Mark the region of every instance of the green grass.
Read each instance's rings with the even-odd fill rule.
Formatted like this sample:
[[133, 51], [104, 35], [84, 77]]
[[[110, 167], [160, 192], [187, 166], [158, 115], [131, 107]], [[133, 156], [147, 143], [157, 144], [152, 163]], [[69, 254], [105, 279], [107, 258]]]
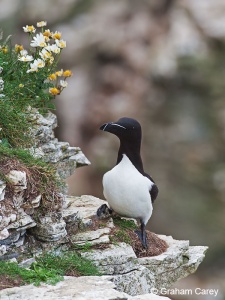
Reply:
[[123, 242], [128, 244], [132, 244], [130, 243], [132, 242], [129, 236], [126, 232], [127, 231], [121, 230], [117, 230], [119, 231], [115, 232], [114, 236], [115, 234], [115, 237], [120, 241], [118, 242]]
[[122, 219], [117, 217], [115, 218], [113, 218], [113, 220], [114, 224], [122, 229], [129, 229], [133, 230], [137, 229], [137, 226], [133, 220]]
[[134, 230], [137, 229], [137, 226], [133, 220], [123, 219], [119, 217], [114, 217], [116, 218], [113, 218], [114, 225], [118, 228], [117, 229], [114, 233], [114, 235], [110, 237], [111, 242], [117, 245], [119, 242], [123, 242], [131, 245], [132, 241], [129, 235], [129, 232]]
[[83, 245], [79, 245], [73, 244], [72, 248], [75, 250], [82, 252], [87, 252], [91, 251], [92, 247], [92, 244], [88, 242], [87, 242]]
[[32, 186], [33, 192], [35, 191], [42, 194], [42, 206], [46, 209], [52, 209], [61, 205], [60, 190], [64, 183], [64, 182], [59, 179], [56, 174], [56, 168], [52, 164], [44, 162], [42, 159], [33, 157], [28, 150], [26, 150], [19, 148], [12, 148], [8, 146], [6, 142], [4, 144], [0, 143], [0, 179], [7, 182], [10, 186], [10, 182], [6, 176], [12, 169], [25, 171], [27, 175], [28, 184], [27, 193], [28, 198]]
[[18, 278], [18, 276], [23, 280], [23, 284], [29, 284], [33, 283], [35, 285], [40, 285], [41, 282], [43, 282], [51, 284], [55, 284], [59, 281], [63, 279], [63, 277], [57, 273], [53, 268], [53, 270], [49, 270], [49, 269], [37, 266], [32, 265], [32, 269], [27, 269], [19, 267], [17, 263], [12, 262], [0, 262], [0, 275], [7, 275], [11, 278], [14, 279]]
[[101, 275], [96, 267], [92, 263], [92, 262], [82, 257], [77, 253], [73, 251], [68, 251], [59, 256], [52, 254], [47, 253], [43, 255], [36, 258], [36, 262], [31, 265], [30, 269], [19, 267], [17, 263], [6, 262], [2, 261], [0, 263], [0, 275], [7, 275], [11, 277], [9, 278], [14, 278], [18, 277], [22, 278], [24, 284], [28, 284], [32, 283], [35, 285], [40, 285], [41, 281], [50, 284], [55, 284], [63, 279], [64, 275], [78, 276], [82, 276]]

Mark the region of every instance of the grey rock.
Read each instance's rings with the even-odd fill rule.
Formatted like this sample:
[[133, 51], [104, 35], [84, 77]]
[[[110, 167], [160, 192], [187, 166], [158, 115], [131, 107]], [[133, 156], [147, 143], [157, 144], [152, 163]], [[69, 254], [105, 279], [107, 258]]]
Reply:
[[14, 230], [10, 233], [8, 231], [8, 237], [6, 234], [7, 238], [6, 236], [5, 239], [1, 239], [0, 242], [0, 244], [5, 245], [9, 245], [13, 244], [19, 240], [21, 234], [19, 234], [21, 233]]
[[105, 201], [90, 195], [83, 195], [80, 197], [67, 197], [65, 205], [62, 213], [65, 220], [73, 217], [75, 222], [78, 223], [80, 227], [85, 227], [89, 225], [91, 225], [91, 218], [95, 216], [96, 216], [97, 207], [98, 209], [102, 204], [106, 204], [107, 202]]
[[22, 171], [15, 170], [11, 170], [6, 176], [10, 181], [12, 185], [13, 185], [16, 192], [20, 192], [25, 190], [27, 187], [26, 172]]
[[0, 180], [0, 201], [4, 200], [5, 192], [6, 185], [5, 182], [4, 182]]
[[37, 222], [36, 226], [31, 230], [32, 234], [39, 240], [47, 242], [56, 241], [66, 236], [67, 234], [67, 232], [65, 228], [66, 226], [66, 224], [62, 219], [57, 221], [53, 221], [50, 216], [49, 219], [49, 221], [40, 223], [41, 222]]
[[159, 237], [167, 242], [168, 246], [169, 246], [166, 252], [165, 252], [160, 255], [152, 257], [140, 258], [138, 260], [140, 264], [148, 269], [154, 275], [155, 279], [155, 283], [154, 287], [158, 289], [163, 288], [168, 288], [174, 284], [177, 281], [195, 272], [200, 264], [203, 260], [208, 247], [202, 246], [189, 246], [189, 241], [183, 241], [175, 240], [170, 236], [166, 236], [160, 235]]
[[22, 210], [24, 209], [20, 209], [20, 211], [18, 211], [18, 213], [16, 221], [11, 223], [7, 226], [7, 229], [17, 229], [15, 230], [20, 231], [26, 229], [31, 228], [35, 226], [37, 226], [36, 225], [35, 221], [31, 218], [32, 217], [28, 215]]
[[119, 245], [110, 245], [108, 249], [102, 250], [95, 250], [91, 252], [84, 253], [80, 254], [84, 257], [89, 259], [94, 262], [94, 263], [104, 275], [110, 275], [127, 273], [137, 269], [138, 267], [138, 262], [135, 254], [131, 246], [124, 243], [120, 243]]
[[88, 242], [89, 244], [93, 245], [109, 243], [110, 241], [109, 237], [110, 229], [110, 228], [105, 227], [107, 228], [103, 228], [93, 231], [82, 232], [75, 235], [71, 237], [71, 240], [74, 244], [83, 245]]
[[31, 257], [33, 258], [29, 258], [22, 261], [22, 262], [18, 264], [20, 267], [26, 268], [30, 267], [30, 265], [36, 261], [35, 258]]
[[39, 207], [42, 195], [41, 197], [41, 194], [39, 195], [30, 201], [32, 205], [33, 208], [35, 208]]
[[153, 294], [143, 295], [143, 297], [134, 297], [130, 296], [126, 293], [115, 290], [115, 285], [107, 277], [103, 276], [100, 277], [96, 276], [89, 276], [87, 277], [80, 277], [76, 278], [72, 277], [65, 277], [64, 281], [58, 283], [54, 286], [43, 284], [38, 287], [31, 285], [20, 287], [16, 287], [0, 291], [0, 296], [1, 300], [15, 300], [20, 299], [33, 300], [37, 299], [50, 300], [93, 300], [136, 300], [140, 299], [157, 300], [167, 300], [170, 298], [158, 296]]
[[0, 245], [0, 256], [2, 256], [7, 252], [6, 247], [6, 245]]
[[4, 239], [8, 238], [9, 234], [8, 230], [5, 228], [1, 231], [0, 232], [0, 240], [4, 240]]

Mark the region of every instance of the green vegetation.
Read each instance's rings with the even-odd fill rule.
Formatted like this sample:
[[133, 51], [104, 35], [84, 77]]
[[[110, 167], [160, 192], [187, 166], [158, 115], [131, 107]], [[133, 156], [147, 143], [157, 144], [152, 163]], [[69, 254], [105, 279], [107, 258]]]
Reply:
[[11, 148], [4, 145], [0, 143], [0, 167], [1, 165], [0, 179], [1, 179], [7, 182], [10, 187], [10, 183], [6, 176], [12, 169], [20, 170], [26, 172], [28, 184], [26, 192], [27, 199], [30, 192], [38, 194], [42, 193], [42, 208], [49, 209], [55, 208], [56, 210], [61, 207], [61, 197], [59, 191], [59, 187], [63, 184], [56, 175], [56, 169], [50, 164], [45, 163], [44, 161], [38, 158], [34, 158], [29, 151], [23, 149], [17, 148]]
[[17, 44], [12, 46], [10, 36], [3, 41], [1, 33], [0, 36], [0, 178], [6, 181], [10, 185], [5, 176], [14, 167], [18, 170], [22, 170], [26, 172], [28, 180], [28, 187], [27, 192], [29, 197], [29, 186], [33, 193], [42, 194], [42, 203], [45, 208], [54, 207], [58, 208], [60, 203], [58, 193], [59, 180], [56, 176], [56, 169], [50, 164], [45, 163], [40, 159], [36, 159], [27, 151], [23, 150], [31, 147], [35, 148], [37, 142], [33, 132], [37, 124], [34, 116], [37, 111], [44, 114], [50, 109], [54, 109], [54, 98], [58, 95], [67, 87], [67, 83], [66, 79], [73, 75], [70, 70], [57, 70], [57, 68], [62, 51], [66, 46], [66, 42], [62, 40], [60, 32], [52, 32], [44, 27], [48, 24], [43, 21], [37, 23], [37, 27], [26, 25], [23, 29], [28, 38], [29, 46], [28, 50], [24, 49], [24, 46]]
[[82, 252], [86, 252], [91, 251], [92, 247], [92, 244], [88, 242], [87, 242], [83, 245], [79, 245], [73, 244], [72, 248], [75, 250]]
[[134, 230], [137, 229], [137, 226], [133, 220], [121, 219], [123, 218], [115, 217], [117, 218], [113, 218], [113, 220], [114, 224], [122, 229], [130, 229]]
[[122, 230], [119, 230], [115, 232], [114, 236], [115, 236], [117, 241], [119, 242], [123, 242], [129, 244], [131, 244], [132, 240], [131, 242], [131, 239], [126, 231]]
[[130, 237], [129, 233], [133, 232], [136, 228], [137, 230], [137, 226], [133, 220], [123, 219], [119, 217], [114, 217], [113, 220], [114, 224], [117, 228], [114, 233], [113, 236], [110, 237], [111, 242], [115, 244], [120, 243], [118, 242], [123, 242], [131, 245], [132, 243], [131, 237]]
[[8, 275], [11, 279], [15, 278], [19, 276], [23, 280], [23, 284], [28, 284], [32, 283], [36, 285], [40, 285], [41, 281], [50, 284], [55, 284], [63, 279], [63, 275], [78, 276], [101, 275], [95, 266], [90, 261], [86, 259], [81, 257], [78, 253], [71, 251], [67, 251], [69, 252], [64, 252], [61, 256], [57, 256], [53, 254], [45, 254], [41, 256], [36, 258], [36, 262], [31, 265], [29, 269], [19, 267], [17, 263], [6, 262], [2, 261], [0, 263], [0, 275]]

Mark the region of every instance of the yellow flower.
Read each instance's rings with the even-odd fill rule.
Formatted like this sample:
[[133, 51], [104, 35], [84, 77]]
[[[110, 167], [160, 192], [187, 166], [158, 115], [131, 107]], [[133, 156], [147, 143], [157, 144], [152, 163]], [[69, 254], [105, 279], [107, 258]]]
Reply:
[[63, 74], [63, 69], [59, 70], [61, 71], [56, 71], [55, 74], [57, 76], [62, 76]]
[[49, 75], [48, 78], [50, 80], [56, 80], [57, 77], [56, 74], [53, 73]]
[[47, 25], [47, 22], [45, 21], [39, 21], [41, 22], [37, 22], [37, 27], [43, 27]]
[[61, 36], [61, 33], [57, 31], [56, 32], [52, 34], [53, 39], [55, 39], [60, 40]]
[[19, 84], [19, 87], [22, 88], [24, 87], [24, 84]]
[[9, 53], [8, 52], [8, 47], [5, 46], [1, 48], [1, 51], [5, 54]]
[[71, 77], [73, 75], [71, 70], [66, 70], [63, 72], [63, 76], [66, 77]]
[[57, 95], [60, 94], [60, 90], [55, 87], [53, 88], [49, 88], [49, 92], [53, 95]]
[[49, 29], [48, 29], [44, 31], [43, 34], [46, 38], [48, 38], [52, 37], [52, 31], [51, 33]]
[[36, 29], [33, 25], [29, 26], [30, 25], [25, 25], [27, 26], [23, 27], [24, 32], [35, 33]]
[[15, 51], [18, 53], [23, 50], [24, 50], [24, 49], [23, 45], [20, 45], [16, 44], [15, 47]]

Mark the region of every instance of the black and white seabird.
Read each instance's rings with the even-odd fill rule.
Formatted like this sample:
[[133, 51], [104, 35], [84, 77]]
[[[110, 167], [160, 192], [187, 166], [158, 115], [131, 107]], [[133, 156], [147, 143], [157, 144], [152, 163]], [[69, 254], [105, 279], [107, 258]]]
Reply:
[[144, 172], [143, 165], [140, 153], [142, 135], [141, 126], [135, 119], [125, 117], [120, 119], [116, 122], [112, 122], [104, 124], [99, 129], [116, 135], [120, 141], [120, 147], [118, 153], [117, 163], [115, 167], [103, 175], [103, 193], [109, 205], [109, 209], [106, 205], [103, 205], [98, 209], [97, 214], [99, 216], [106, 211], [110, 212], [113, 210], [118, 214], [125, 217], [139, 219], [141, 223], [141, 231], [135, 231], [142, 243], [143, 247], [147, 248], [146, 225], [152, 214], [153, 209], [152, 205], [158, 194], [158, 189], [152, 178], [148, 174]]

